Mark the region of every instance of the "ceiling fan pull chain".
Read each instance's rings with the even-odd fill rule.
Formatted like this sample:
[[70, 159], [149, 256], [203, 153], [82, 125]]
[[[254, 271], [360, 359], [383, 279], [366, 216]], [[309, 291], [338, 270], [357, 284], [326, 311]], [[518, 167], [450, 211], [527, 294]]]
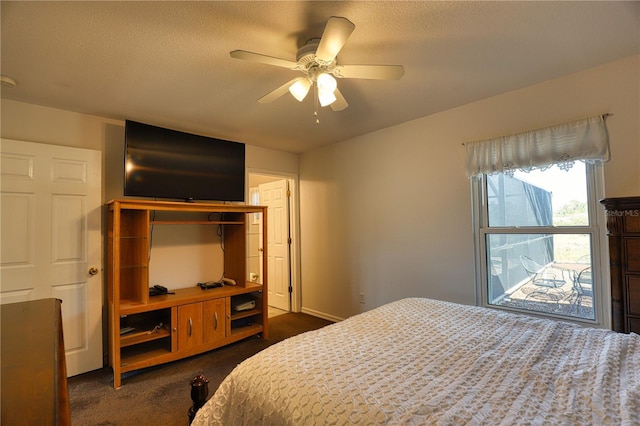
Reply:
[[320, 123], [318, 111], [318, 102], [319, 104], [317, 89], [317, 84], [314, 83], [313, 85], [314, 89], [314, 115], [316, 119], [315, 120], [316, 124], [318, 124]]

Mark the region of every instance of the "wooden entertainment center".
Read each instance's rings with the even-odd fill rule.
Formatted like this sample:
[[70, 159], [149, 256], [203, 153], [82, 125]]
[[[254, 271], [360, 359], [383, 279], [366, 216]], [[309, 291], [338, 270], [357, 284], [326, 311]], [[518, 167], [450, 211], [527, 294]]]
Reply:
[[[268, 338], [266, 214], [267, 207], [244, 205], [169, 202], [126, 199], [109, 201], [108, 206], [108, 299], [109, 321], [109, 361], [114, 373], [114, 388], [120, 388], [123, 373], [165, 363], [204, 352], [256, 335]], [[224, 276], [235, 281], [237, 285], [226, 285], [217, 288], [203, 289], [198, 286], [168, 290], [173, 294], [149, 296], [149, 257], [152, 227], [173, 225], [208, 225], [221, 227], [222, 242], [224, 249]], [[247, 280], [247, 242], [248, 223], [253, 214], [261, 215], [262, 284]], [[240, 298], [254, 300], [255, 308], [237, 311], [232, 308]], [[163, 219], [155, 219], [158, 213], [162, 213]]]

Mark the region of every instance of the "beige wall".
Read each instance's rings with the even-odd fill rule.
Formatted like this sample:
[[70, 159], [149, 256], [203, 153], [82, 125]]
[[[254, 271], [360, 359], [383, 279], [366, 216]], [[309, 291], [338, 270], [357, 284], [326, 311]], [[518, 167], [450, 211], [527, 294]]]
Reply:
[[[0, 133], [3, 138], [99, 150], [103, 152], [103, 201], [122, 197], [123, 180], [124, 130], [124, 121], [111, 119], [41, 106], [2, 99], [0, 113], [1, 120]], [[250, 168], [297, 175], [298, 171], [298, 155], [284, 152], [246, 145], [246, 166]]]
[[[421, 296], [469, 304], [475, 304], [474, 263], [469, 179], [465, 176], [465, 153], [461, 143], [543, 127], [606, 112], [614, 113], [607, 121], [610, 136], [611, 160], [605, 167], [605, 191], [607, 197], [640, 195], [640, 57], [635, 56], [623, 60], [477, 102], [303, 154], [300, 161], [300, 174], [302, 254], [302, 311], [333, 318], [343, 318], [402, 297]], [[364, 293], [365, 304], [360, 304], [360, 293]]]
[[[102, 151], [103, 167], [103, 181], [102, 201], [106, 201], [123, 197], [124, 153], [124, 120], [115, 120], [3, 99], [1, 105], [1, 134], [2, 138], [92, 149]], [[163, 284], [171, 288], [187, 287], [199, 281], [218, 279], [222, 268], [221, 252], [217, 238], [209, 236], [206, 241], [198, 239], [197, 230], [192, 227], [187, 227], [183, 229], [175, 228], [164, 236], [160, 230], [154, 237], [154, 246], [150, 279], [153, 284]], [[246, 145], [246, 167], [291, 175], [298, 175], [298, 155], [284, 152]], [[176, 261], [181, 265], [183, 269], [175, 268]], [[196, 241], [195, 245], [188, 241]]]
[[109, 137], [107, 129], [110, 125], [122, 126], [122, 122], [89, 115], [2, 99], [1, 104], [1, 134], [3, 138], [58, 145], [78, 147], [97, 150], [103, 150]]

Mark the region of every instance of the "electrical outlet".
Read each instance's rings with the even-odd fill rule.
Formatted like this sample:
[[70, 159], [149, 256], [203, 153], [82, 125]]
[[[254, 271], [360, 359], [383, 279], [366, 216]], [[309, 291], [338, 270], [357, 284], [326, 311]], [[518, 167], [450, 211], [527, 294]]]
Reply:
[[363, 304], [365, 303], [365, 295], [364, 293], [360, 293], [360, 303]]

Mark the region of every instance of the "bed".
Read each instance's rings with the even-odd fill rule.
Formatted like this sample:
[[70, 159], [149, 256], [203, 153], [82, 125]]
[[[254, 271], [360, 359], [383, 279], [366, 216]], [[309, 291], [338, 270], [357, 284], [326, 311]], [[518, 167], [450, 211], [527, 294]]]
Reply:
[[198, 412], [192, 424], [201, 425], [400, 425], [512, 425], [519, 424], [542, 425], [640, 425], [640, 336], [578, 326], [568, 323], [421, 298], [408, 298], [391, 303], [320, 329], [292, 337], [268, 348], [239, 364]]

